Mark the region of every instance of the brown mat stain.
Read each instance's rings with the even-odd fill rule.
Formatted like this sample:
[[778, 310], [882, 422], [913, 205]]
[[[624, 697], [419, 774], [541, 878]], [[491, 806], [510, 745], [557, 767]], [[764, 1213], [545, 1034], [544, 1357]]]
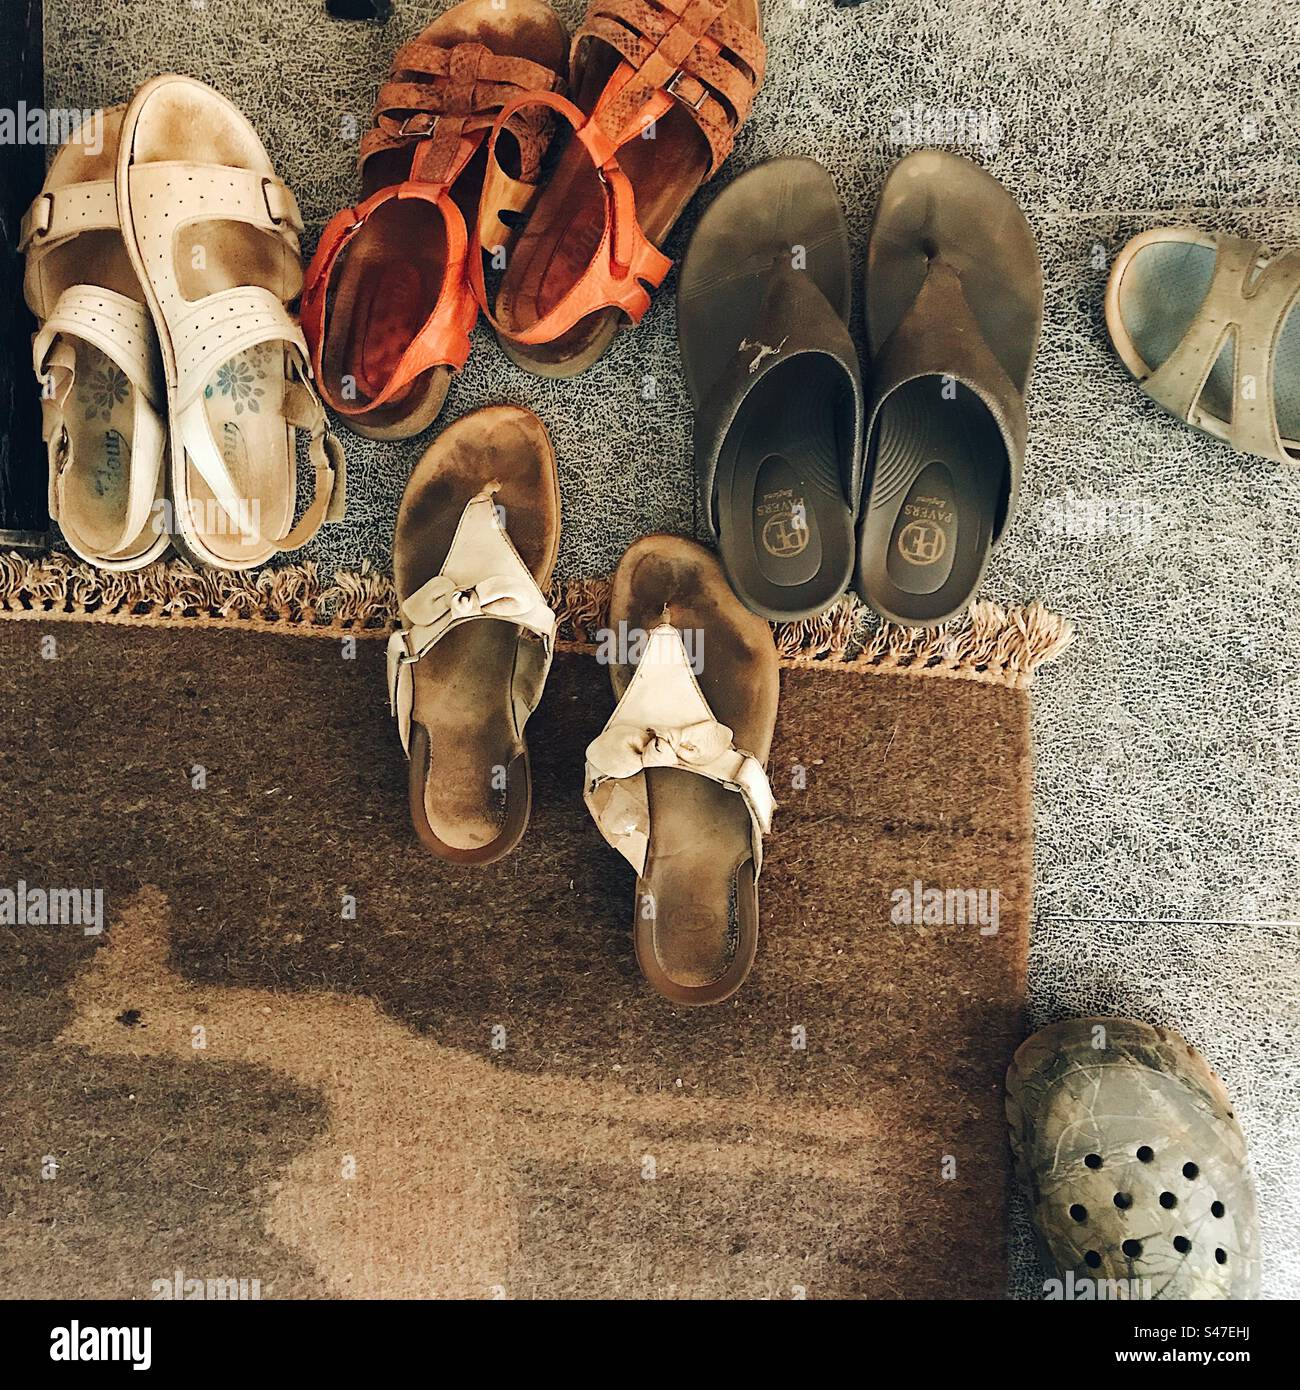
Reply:
[[[522, 851], [489, 871], [453, 870], [414, 846], [404, 819], [404, 765], [384, 709], [378, 650], [268, 636], [59, 627], [54, 659], [43, 657], [38, 624], [0, 624], [0, 690], [13, 714], [3, 755], [0, 882], [105, 887], [109, 931], [96, 941], [73, 928], [0, 927], [5, 1047], [22, 1075], [5, 1099], [3, 1292], [142, 1296], [169, 1269], [260, 1278], [276, 1293], [514, 1296], [1000, 1296], [1004, 1290], [1005, 1153], [999, 1076], [1019, 1036], [1030, 884], [1029, 751], [1025, 694], [971, 682], [787, 671], [772, 767], [779, 812], [761, 888], [764, 933], [754, 976], [734, 1001], [711, 1011], [678, 1012], [641, 985], [630, 947], [631, 877], [588, 822], [580, 801], [582, 750], [610, 707], [604, 670], [582, 657], [561, 658], [531, 732], [538, 805]], [[86, 1192], [92, 1161], [71, 1141], [57, 1180], [39, 1179], [40, 1077], [134, 1066], [176, 1092], [156, 1113], [159, 1149], [202, 1155], [225, 1144], [234, 1174], [225, 1205], [183, 1228], [152, 1231], [138, 1191]], [[1000, 931], [891, 923], [890, 893], [913, 883], [1000, 891]], [[121, 1113], [132, 1103], [93, 1087], [59, 1104], [103, 1136], [93, 1152], [154, 1171]], [[77, 1223], [121, 1231], [92, 1271], [69, 1253]], [[228, 1084], [231, 1107], [196, 1106], [196, 1132], [187, 1132], [176, 1101]], [[176, 1165], [155, 1171], [160, 1199], [186, 1209]], [[248, 1119], [267, 1127], [271, 1147], [239, 1146]], [[344, 894], [356, 897], [357, 921], [342, 918]]]

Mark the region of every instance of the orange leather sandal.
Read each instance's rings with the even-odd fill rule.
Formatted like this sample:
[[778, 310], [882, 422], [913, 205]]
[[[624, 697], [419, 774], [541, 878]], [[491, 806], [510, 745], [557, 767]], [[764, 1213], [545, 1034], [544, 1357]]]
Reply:
[[[488, 142], [488, 167], [496, 169], [498, 138], [526, 109], [539, 107], [560, 114], [574, 129], [507, 262], [490, 312], [482, 257], [470, 257], [470, 275], [476, 297], [508, 356], [535, 375], [573, 376], [600, 358], [622, 322], [638, 323], [672, 263], [658, 248], [697, 189], [723, 162], [762, 82], [764, 63], [758, 0], [592, 0], [583, 25], [574, 38], [570, 74], [571, 101], [552, 91], [519, 96], [501, 109]], [[480, 212], [480, 241], [488, 248], [492, 207], [485, 193]]]
[[[468, 254], [466, 219], [479, 215], [489, 249], [508, 244], [512, 234], [501, 218], [524, 212], [536, 194], [540, 161], [550, 136], [552, 117], [543, 109], [503, 113], [520, 93], [560, 89], [569, 37], [560, 19], [543, 0], [512, 0], [507, 8], [488, 0], [463, 0], [396, 53], [389, 79], [380, 89], [374, 111], [375, 126], [360, 143], [361, 202], [330, 219], [307, 273], [300, 314], [320, 392], [328, 404], [358, 433], [378, 439], [406, 438], [427, 428], [442, 406], [453, 373], [463, 368], [478, 311], [465, 277]], [[485, 157], [488, 132], [506, 129], [512, 137], [509, 166]]]

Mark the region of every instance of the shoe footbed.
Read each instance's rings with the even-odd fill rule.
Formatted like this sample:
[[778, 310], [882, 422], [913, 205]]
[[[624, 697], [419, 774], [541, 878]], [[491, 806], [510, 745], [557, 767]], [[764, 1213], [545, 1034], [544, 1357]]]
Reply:
[[[262, 562], [277, 550], [261, 538], [282, 535], [293, 522], [296, 492], [295, 430], [284, 420], [285, 353], [270, 343], [232, 355], [214, 371], [203, 389], [205, 411], [216, 447], [231, 470], [245, 523], [252, 520], [261, 537], [245, 537], [187, 455], [183, 468], [174, 467], [177, 511], [186, 514], [191, 535], [219, 561], [241, 567]], [[153, 90], [140, 113], [133, 136], [132, 165], [179, 160], [196, 164], [250, 169], [273, 176], [275, 172], [256, 132], [238, 110], [211, 90], [190, 82], [171, 81]], [[301, 291], [302, 269], [299, 255], [278, 235], [239, 221], [216, 218], [187, 224], [176, 238], [174, 266], [180, 295], [189, 303], [234, 286], [260, 286], [287, 303]]]
[[[715, 1003], [740, 986], [752, 962], [758, 926], [749, 812], [740, 794], [685, 770], [657, 768], [645, 773], [650, 820], [650, 840], [645, 872], [638, 882], [634, 920], [637, 952], [644, 974], [661, 992], [681, 1003]], [[736, 746], [766, 763], [775, 721], [779, 679], [776, 653], [769, 624], [747, 611], [733, 595], [717, 558], [691, 541], [655, 535], [636, 542], [623, 557], [613, 583], [610, 625], [647, 633], [667, 619], [682, 631], [702, 692], [717, 720], [732, 730]], [[631, 667], [615, 666], [610, 669], [616, 698], [621, 696], [632, 676]]]
[[[412, 670], [415, 685], [412, 722], [427, 731], [430, 775], [412, 759], [413, 775], [423, 780], [421, 805], [429, 829], [442, 846], [470, 852], [493, 844], [508, 827], [511, 783], [527, 774], [512, 691], [538, 688], [544, 654], [540, 639], [508, 622], [487, 619], [460, 625], [448, 633]], [[491, 480], [500, 483], [495, 498], [511, 541], [544, 592], [559, 548], [559, 500], [553, 453], [540, 420], [522, 408], [505, 406], [482, 409], [448, 427], [416, 466], [400, 507], [394, 544], [395, 579], [400, 596], [408, 596], [441, 571], [464, 506]]]

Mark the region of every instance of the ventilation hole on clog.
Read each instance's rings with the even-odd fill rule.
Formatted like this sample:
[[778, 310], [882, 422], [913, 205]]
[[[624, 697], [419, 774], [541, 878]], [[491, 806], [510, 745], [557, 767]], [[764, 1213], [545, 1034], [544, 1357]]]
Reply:
[[1101, 1263], [1101, 1258], [1100, 1253], [1094, 1250], [1088, 1250], [1085, 1255], [1085, 1261], [1089, 1267], [1096, 1269]]
[[1140, 1241], [1130, 1238], [1123, 1242], [1121, 1248], [1124, 1254], [1131, 1258], [1136, 1258], [1142, 1254], [1142, 1245]]
[[1154, 1152], [1149, 1146], [1143, 1145], [1137, 1149], [1136, 1154], [1137, 1159], [1144, 1163], [1148, 1163], [1152, 1161], [1154, 1157]]
[[1196, 1179], [1199, 1175], [1199, 1168], [1197, 1164], [1189, 1161], [1183, 1165], [1182, 1171], [1185, 1178], [1192, 1180]]
[[1180, 1235], [1174, 1238], [1173, 1244], [1176, 1251], [1181, 1254], [1186, 1254], [1190, 1252], [1191, 1248], [1191, 1242], [1186, 1236]]
[[1115, 1206], [1121, 1210], [1127, 1210], [1132, 1206], [1133, 1200], [1130, 1194], [1122, 1192], [1115, 1192], [1113, 1200]]
[[1222, 1265], [1227, 1263], [1227, 1252], [1222, 1248], [1215, 1248], [1215, 1259], [1218, 1264]]
[[1222, 1218], [1225, 1214], [1226, 1208], [1222, 1202], [1216, 1200], [1211, 1205], [1211, 1213], [1216, 1218]]
[[1090, 1153], [1084, 1157], [1084, 1162], [1087, 1167], [1095, 1170], [1101, 1168], [1103, 1161], [1101, 1156], [1095, 1153]]
[[1161, 1206], [1167, 1210], [1173, 1209], [1177, 1204], [1177, 1199], [1175, 1195], [1168, 1191], [1163, 1191], [1159, 1197], [1159, 1202]]
[[1080, 1223], [1086, 1222], [1088, 1214], [1085, 1206], [1075, 1203], [1069, 1209], [1069, 1213], [1071, 1217], [1075, 1222]]

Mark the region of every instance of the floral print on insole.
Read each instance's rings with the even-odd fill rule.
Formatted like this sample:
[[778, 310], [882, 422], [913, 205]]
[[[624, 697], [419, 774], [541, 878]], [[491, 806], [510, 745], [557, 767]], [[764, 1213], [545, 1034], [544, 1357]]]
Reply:
[[262, 344], [248, 350], [229, 360], [218, 369], [214, 380], [205, 387], [205, 398], [210, 399], [217, 395], [229, 398], [237, 415], [245, 412], [260, 413], [262, 400], [266, 395], [266, 382], [269, 368], [278, 365], [272, 361], [272, 354], [280, 352], [270, 344]]
[[64, 481], [64, 504], [77, 531], [86, 534], [114, 534], [124, 521], [127, 504], [134, 406], [132, 388], [126, 375], [115, 362], [89, 343], [77, 340], [75, 344], [76, 354], [72, 408], [67, 413], [67, 423], [72, 442], [72, 465]]
[[223, 516], [212, 491], [191, 464], [188, 485], [205, 523], [198, 528], [206, 533], [236, 536], [242, 531], [273, 532], [289, 523], [284, 513], [286, 502], [292, 511], [292, 489], [286, 498], [285, 479], [294, 475], [287, 426], [283, 413], [283, 395], [286, 383], [286, 363], [283, 343], [267, 342], [238, 353], [219, 366], [205, 386], [203, 394], [207, 418], [221, 458], [230, 475], [238, 502], [238, 516], [231, 518]]

